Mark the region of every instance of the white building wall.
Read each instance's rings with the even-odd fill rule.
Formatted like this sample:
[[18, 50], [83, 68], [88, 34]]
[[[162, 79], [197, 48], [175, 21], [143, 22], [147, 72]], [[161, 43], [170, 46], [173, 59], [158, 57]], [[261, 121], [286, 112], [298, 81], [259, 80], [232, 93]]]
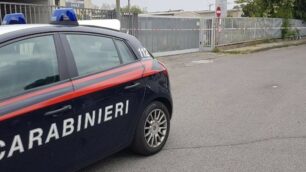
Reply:
[[[93, 5], [91, 0], [83, 0], [84, 8], [93, 8]], [[60, 6], [66, 6], [66, 1], [75, 2], [73, 1], [78, 2], [75, 0], [60, 0]], [[77, 0], [79, 1], [81, 0]]]

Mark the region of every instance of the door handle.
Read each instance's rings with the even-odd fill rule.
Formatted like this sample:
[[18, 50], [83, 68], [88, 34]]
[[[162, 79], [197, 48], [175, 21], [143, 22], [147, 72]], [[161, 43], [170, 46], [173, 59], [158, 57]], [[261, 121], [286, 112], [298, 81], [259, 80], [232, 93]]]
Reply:
[[137, 82], [131, 85], [129, 85], [123, 88], [126, 90], [134, 88], [140, 86], [140, 84], [141, 83]]
[[56, 114], [63, 112], [64, 112], [68, 111], [72, 109], [72, 106], [70, 105], [66, 105], [68, 106], [65, 106], [62, 108], [52, 111], [47, 112], [43, 115], [48, 116], [52, 116], [52, 115], [56, 116]]

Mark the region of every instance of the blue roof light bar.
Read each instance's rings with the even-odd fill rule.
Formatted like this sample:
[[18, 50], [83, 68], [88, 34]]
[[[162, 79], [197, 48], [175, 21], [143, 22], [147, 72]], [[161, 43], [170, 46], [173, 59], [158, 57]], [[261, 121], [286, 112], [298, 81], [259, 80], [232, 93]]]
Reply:
[[54, 10], [51, 19], [51, 23], [54, 24], [67, 24], [78, 25], [78, 21], [77, 16], [74, 9], [72, 8], [60, 8], [62, 9], [58, 9]]
[[4, 18], [3, 17], [2, 25], [6, 25], [19, 24], [26, 24], [26, 20], [24, 14], [20, 13], [13, 13], [11, 14], [6, 14]]

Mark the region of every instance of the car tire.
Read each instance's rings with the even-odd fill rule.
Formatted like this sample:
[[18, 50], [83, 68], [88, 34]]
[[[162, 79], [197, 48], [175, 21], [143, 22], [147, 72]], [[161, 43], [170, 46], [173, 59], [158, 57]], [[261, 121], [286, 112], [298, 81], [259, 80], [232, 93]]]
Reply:
[[145, 109], [138, 124], [135, 134], [133, 142], [131, 147], [134, 152], [146, 156], [154, 154], [160, 151], [164, 146], [166, 142], [169, 135], [170, 129], [170, 115], [168, 110], [166, 106], [161, 102], [155, 101], [148, 105]]

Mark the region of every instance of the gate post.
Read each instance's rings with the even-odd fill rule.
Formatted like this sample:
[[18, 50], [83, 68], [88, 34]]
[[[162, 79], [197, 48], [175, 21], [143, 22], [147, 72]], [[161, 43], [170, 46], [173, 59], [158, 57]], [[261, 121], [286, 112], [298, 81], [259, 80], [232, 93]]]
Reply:
[[212, 30], [211, 28], [212, 32], [212, 42], [211, 49], [213, 50], [216, 46], [216, 28], [217, 30], [216, 25], [216, 18], [212, 18]]

